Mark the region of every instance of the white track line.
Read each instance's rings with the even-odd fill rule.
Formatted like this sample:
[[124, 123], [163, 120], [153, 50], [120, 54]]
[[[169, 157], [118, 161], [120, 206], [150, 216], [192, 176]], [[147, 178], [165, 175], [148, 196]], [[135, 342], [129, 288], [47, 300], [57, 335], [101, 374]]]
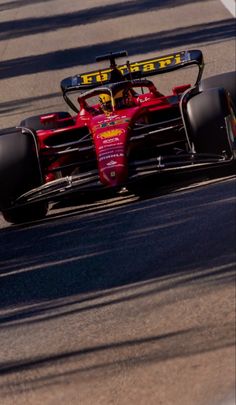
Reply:
[[234, 17], [236, 18], [236, 1], [234, 0], [221, 0], [221, 1], [223, 4]]

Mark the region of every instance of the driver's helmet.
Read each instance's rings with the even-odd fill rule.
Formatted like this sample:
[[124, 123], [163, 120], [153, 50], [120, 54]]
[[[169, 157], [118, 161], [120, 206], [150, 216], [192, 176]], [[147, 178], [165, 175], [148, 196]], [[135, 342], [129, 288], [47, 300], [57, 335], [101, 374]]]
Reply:
[[[119, 90], [114, 96], [114, 100], [115, 108], [118, 109], [124, 108], [129, 106], [132, 104], [131, 101], [132, 96], [130, 91], [124, 90]], [[99, 99], [100, 105], [103, 111], [112, 111], [112, 105], [111, 96], [108, 94], [100, 94]]]
[[108, 94], [107, 94], [103, 93], [105, 94], [100, 94], [99, 99], [100, 105], [103, 111], [112, 111], [112, 107], [111, 96]]

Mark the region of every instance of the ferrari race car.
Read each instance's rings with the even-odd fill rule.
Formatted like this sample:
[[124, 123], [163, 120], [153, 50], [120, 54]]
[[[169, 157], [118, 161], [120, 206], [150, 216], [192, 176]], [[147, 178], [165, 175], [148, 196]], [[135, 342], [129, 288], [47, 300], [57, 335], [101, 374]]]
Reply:
[[[129, 188], [136, 180], [161, 172], [179, 170], [192, 170], [196, 168], [217, 165], [231, 164], [236, 158], [236, 128], [235, 111], [236, 95], [235, 72], [226, 73], [202, 80], [202, 76], [204, 65], [202, 52], [198, 50], [189, 50], [135, 62], [126, 62], [122, 65], [117, 65], [116, 58], [127, 56], [127, 51], [113, 52], [96, 58], [97, 63], [109, 61], [108, 67], [66, 78], [61, 83], [62, 94], [69, 107], [75, 114], [64, 112], [55, 112], [24, 119], [16, 128], [3, 130], [0, 134], [0, 209], [5, 220], [11, 223], [19, 223], [43, 218], [47, 212], [49, 203], [75, 192], [85, 192], [89, 190]], [[193, 86], [188, 83], [173, 87], [170, 93], [164, 94], [150, 79], [169, 72], [188, 68], [194, 65], [197, 71]]]

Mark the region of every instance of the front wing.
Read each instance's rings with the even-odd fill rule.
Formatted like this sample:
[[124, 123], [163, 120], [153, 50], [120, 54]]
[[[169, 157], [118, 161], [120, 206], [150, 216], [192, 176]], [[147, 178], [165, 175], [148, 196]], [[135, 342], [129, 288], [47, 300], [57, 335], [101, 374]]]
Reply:
[[[129, 166], [129, 175], [127, 181], [123, 186], [127, 186], [131, 183], [137, 180], [148, 176], [165, 172], [184, 171], [193, 171], [197, 169], [210, 167], [224, 164], [228, 164], [232, 162], [233, 158], [227, 158], [226, 156], [210, 154], [185, 153], [178, 156], [159, 156], [150, 159], [132, 162]], [[18, 197], [14, 205], [20, 205], [44, 200], [51, 201], [55, 201], [67, 195], [77, 192], [84, 192], [109, 189], [100, 182], [98, 170], [94, 170], [83, 174], [69, 176], [49, 182], [31, 190]]]

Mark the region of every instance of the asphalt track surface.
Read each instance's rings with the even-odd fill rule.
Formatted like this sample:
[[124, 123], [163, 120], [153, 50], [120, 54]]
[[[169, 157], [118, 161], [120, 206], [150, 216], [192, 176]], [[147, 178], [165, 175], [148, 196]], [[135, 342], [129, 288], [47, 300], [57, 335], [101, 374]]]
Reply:
[[[200, 178], [172, 179], [170, 184], [158, 187], [158, 179], [149, 192], [141, 197], [126, 195], [92, 201], [74, 202], [54, 206], [48, 218], [38, 223], [20, 226], [9, 226], [0, 218], [0, 405], [25, 404], [122, 404], [230, 405], [234, 403], [235, 375], [235, 175], [223, 177], [206, 175]], [[235, 69], [235, 20], [220, 1], [157, 1], [113, 1], [89, 0], [85, 2], [54, 0], [0, 0], [0, 83], [1, 87], [0, 118], [1, 128], [18, 124], [21, 118], [40, 112], [64, 109], [59, 93], [58, 85], [61, 78], [94, 67], [92, 62], [97, 54], [116, 49], [127, 49], [132, 60], [139, 59], [178, 49], [201, 48], [205, 55], [205, 76]]]

